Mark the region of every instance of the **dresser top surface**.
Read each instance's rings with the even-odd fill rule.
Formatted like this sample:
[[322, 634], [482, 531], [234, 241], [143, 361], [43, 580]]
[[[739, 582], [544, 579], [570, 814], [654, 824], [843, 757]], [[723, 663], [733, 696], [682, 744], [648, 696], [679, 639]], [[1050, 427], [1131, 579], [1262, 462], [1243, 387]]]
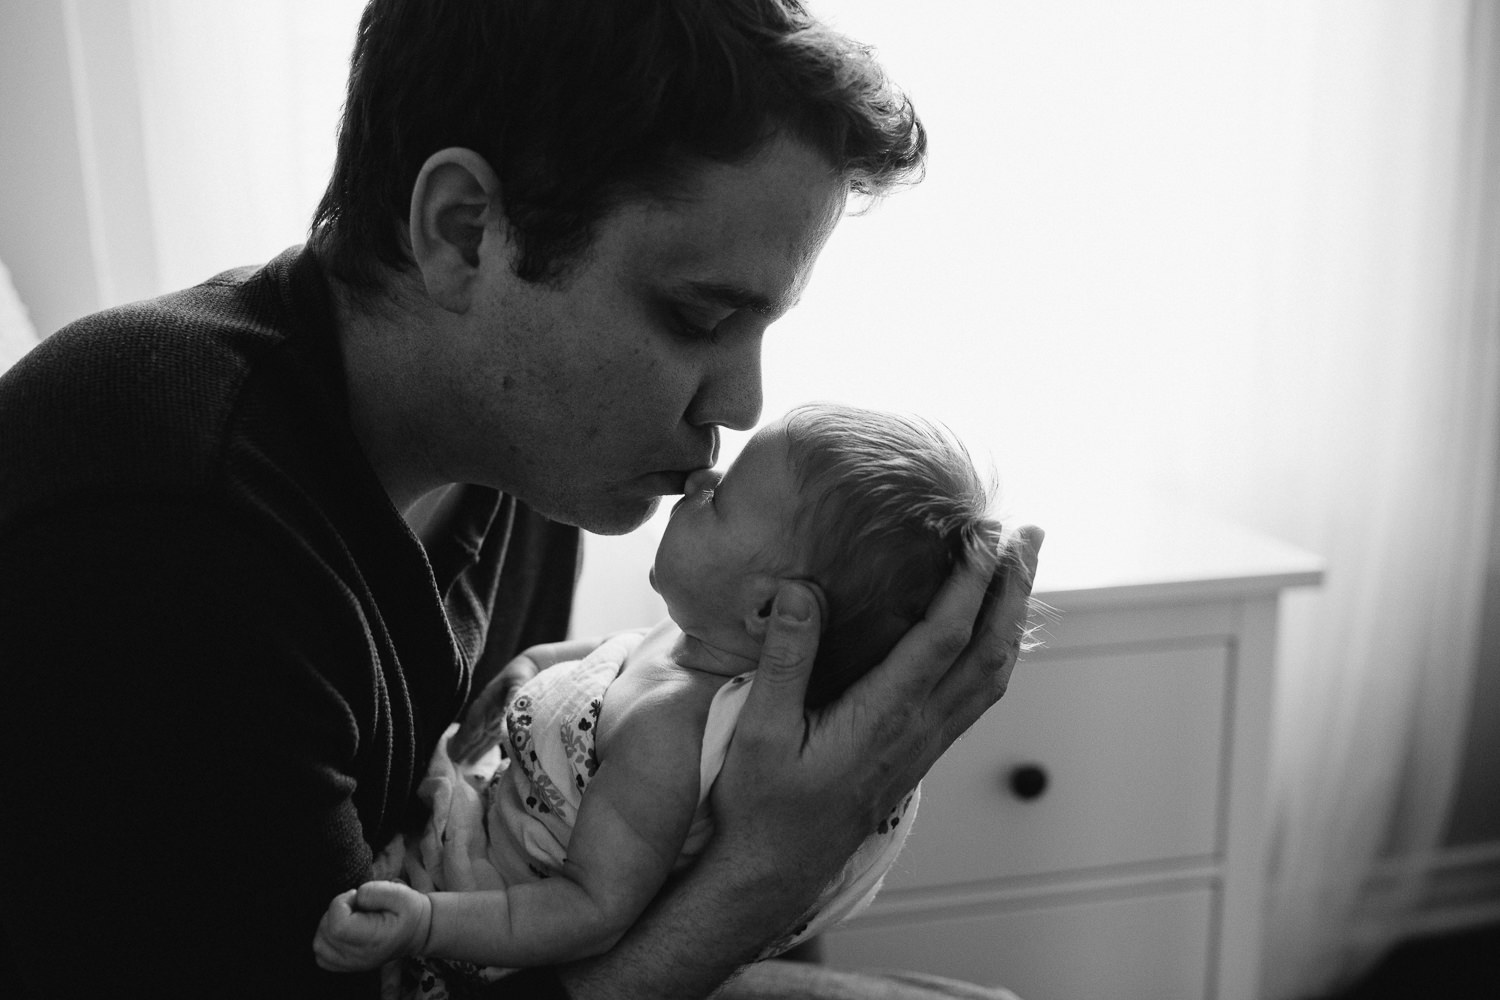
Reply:
[[1047, 530], [1034, 595], [1049, 603], [1086, 601], [1091, 604], [1113, 599], [1159, 600], [1200, 599], [1266, 595], [1288, 587], [1317, 585], [1323, 580], [1323, 558], [1291, 544], [1241, 526], [1189, 511], [1159, 509], [1149, 514], [1118, 509], [1111, 514], [1049, 507], [1029, 512], [1026, 518]]

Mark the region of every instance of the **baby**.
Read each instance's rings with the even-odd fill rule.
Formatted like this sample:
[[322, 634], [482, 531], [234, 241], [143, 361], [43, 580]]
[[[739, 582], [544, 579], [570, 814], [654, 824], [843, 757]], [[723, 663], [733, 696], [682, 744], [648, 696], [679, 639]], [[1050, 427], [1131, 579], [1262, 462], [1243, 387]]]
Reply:
[[[509, 762], [486, 781], [460, 773], [441, 745], [423, 789], [434, 816], [422, 840], [409, 845], [401, 869], [409, 884], [374, 880], [334, 899], [319, 928], [314, 948], [320, 965], [340, 972], [368, 969], [404, 955], [475, 965], [435, 964], [440, 975], [498, 976], [504, 967], [552, 964], [607, 951], [647, 906], [670, 874], [693, 861], [713, 831], [707, 798], [752, 681], [778, 586], [787, 579], [813, 583], [825, 602], [824, 627], [806, 698], [809, 711], [829, 703], [878, 661], [923, 614], [943, 580], [978, 546], [997, 546], [999, 526], [986, 517], [991, 495], [960, 444], [927, 421], [834, 404], [801, 406], [756, 433], [723, 477], [707, 469], [691, 475], [665, 529], [650, 577], [671, 616], [653, 628], [611, 636], [584, 659], [547, 668], [522, 687], [507, 712]], [[919, 798], [917, 788], [869, 837], [806, 919], [766, 950], [766, 957], [800, 942], [868, 905], [903, 842]]]

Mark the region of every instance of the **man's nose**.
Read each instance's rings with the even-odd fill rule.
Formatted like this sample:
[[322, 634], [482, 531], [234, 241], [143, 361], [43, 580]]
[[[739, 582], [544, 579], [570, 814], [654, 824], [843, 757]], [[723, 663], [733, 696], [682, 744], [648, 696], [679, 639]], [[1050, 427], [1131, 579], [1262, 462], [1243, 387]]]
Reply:
[[693, 408], [692, 423], [699, 425], [718, 425], [740, 431], [752, 429], [759, 419], [763, 404], [763, 391], [761, 357], [762, 334], [734, 338], [739, 342], [724, 345], [724, 352], [706, 374]]

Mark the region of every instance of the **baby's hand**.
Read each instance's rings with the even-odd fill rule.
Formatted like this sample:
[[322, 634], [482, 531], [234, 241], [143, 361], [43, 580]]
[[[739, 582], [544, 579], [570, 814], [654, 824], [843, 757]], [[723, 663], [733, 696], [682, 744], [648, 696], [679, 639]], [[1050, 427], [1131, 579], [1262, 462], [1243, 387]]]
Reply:
[[317, 964], [330, 971], [350, 972], [374, 969], [394, 958], [417, 954], [426, 944], [431, 924], [431, 902], [427, 896], [401, 883], [373, 881], [339, 895], [331, 902], [320, 923], [313, 945]]

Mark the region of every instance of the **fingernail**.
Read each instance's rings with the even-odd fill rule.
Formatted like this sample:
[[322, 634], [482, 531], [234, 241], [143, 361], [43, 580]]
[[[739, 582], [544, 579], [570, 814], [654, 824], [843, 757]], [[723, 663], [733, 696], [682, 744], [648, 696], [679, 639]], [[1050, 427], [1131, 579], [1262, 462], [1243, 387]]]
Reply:
[[786, 586], [779, 590], [776, 598], [775, 609], [778, 616], [785, 620], [801, 623], [810, 619], [812, 612], [812, 601], [809, 594], [802, 587]]

